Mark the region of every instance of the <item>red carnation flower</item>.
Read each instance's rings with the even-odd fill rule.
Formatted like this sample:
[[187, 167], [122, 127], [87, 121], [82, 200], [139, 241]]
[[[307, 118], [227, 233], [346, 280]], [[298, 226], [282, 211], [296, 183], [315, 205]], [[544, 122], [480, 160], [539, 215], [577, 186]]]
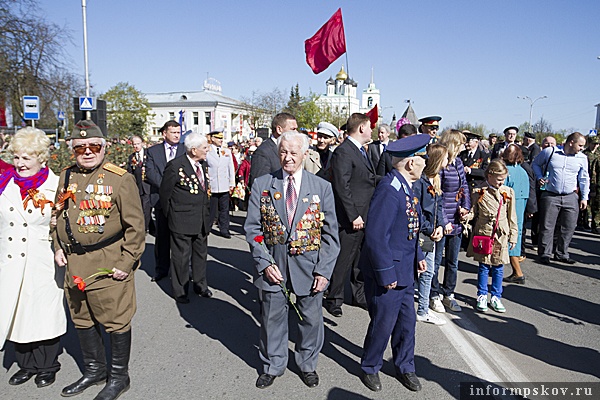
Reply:
[[75, 284], [77, 284], [78, 289], [82, 291], [86, 291], [85, 290], [86, 285], [85, 280], [78, 276], [73, 276], [73, 280]]
[[254, 241], [260, 244], [264, 241], [264, 237], [263, 235], [259, 235], [254, 238]]

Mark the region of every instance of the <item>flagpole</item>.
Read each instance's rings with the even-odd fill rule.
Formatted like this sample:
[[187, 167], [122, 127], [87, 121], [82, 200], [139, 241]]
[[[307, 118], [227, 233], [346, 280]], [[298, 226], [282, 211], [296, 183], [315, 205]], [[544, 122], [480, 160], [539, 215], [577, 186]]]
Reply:
[[[348, 98], [348, 113], [347, 118], [349, 119], [351, 111], [351, 103], [350, 92], [349, 89], [347, 94]], [[345, 54], [347, 70], [348, 79], [350, 79], [350, 73], [348, 59], [348, 54], [347, 49], [345, 53]]]

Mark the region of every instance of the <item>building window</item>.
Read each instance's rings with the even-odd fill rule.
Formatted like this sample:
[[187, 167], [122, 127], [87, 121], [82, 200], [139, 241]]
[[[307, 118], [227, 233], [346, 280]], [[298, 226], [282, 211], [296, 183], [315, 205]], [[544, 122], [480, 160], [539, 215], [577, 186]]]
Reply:
[[367, 106], [368, 108], [372, 108], [373, 106], [373, 99], [372, 97], [368, 97]]
[[175, 113], [173, 112], [169, 112], [169, 118], [170, 120], [174, 120], [175, 118]]
[[211, 125], [211, 113], [209, 112], [205, 112], [205, 124], [207, 125]]
[[198, 112], [193, 112], [193, 125], [198, 125], [199, 123], [199, 117]]

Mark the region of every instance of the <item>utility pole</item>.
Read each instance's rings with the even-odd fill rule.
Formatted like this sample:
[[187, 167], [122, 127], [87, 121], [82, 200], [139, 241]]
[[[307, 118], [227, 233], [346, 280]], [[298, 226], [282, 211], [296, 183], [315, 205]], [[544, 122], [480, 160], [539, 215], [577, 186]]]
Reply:
[[527, 100], [530, 102], [530, 107], [529, 126], [529, 130], [531, 133], [532, 129], [532, 112], [533, 106], [538, 100], [547, 98], [547, 96], [543, 96], [539, 97], [534, 100], [533, 100], [528, 96], [517, 96], [517, 98]]

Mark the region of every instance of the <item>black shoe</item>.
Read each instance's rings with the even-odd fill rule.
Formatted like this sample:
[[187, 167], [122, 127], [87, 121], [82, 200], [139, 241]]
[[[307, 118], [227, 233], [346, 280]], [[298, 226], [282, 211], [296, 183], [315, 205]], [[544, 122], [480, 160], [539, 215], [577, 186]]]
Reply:
[[503, 279], [503, 281], [508, 283], [525, 284], [525, 278], [522, 274], [522, 276], [511, 275]]
[[314, 371], [312, 372], [301, 372], [301, 376], [302, 380], [305, 384], [307, 386], [310, 388], [313, 388], [319, 385], [319, 378], [317, 373]]
[[261, 374], [258, 378], [256, 382], [256, 387], [260, 389], [263, 389], [268, 387], [272, 385], [276, 377], [277, 376], [266, 374]]
[[554, 260], [560, 262], [565, 263], [571, 265], [572, 265], [576, 264], [576, 261], [572, 259], [568, 258], [563, 258], [555, 256], [554, 255]]
[[591, 233], [598, 234], [600, 234], [600, 229], [598, 227], [594, 227], [591, 229]]
[[158, 274], [154, 276], [151, 279], [152, 282], [157, 282], [168, 276], [168, 274]]
[[40, 388], [51, 385], [55, 382], [56, 374], [56, 372], [41, 372], [39, 373], [38, 373], [34, 380], [38, 388]]
[[550, 258], [545, 256], [543, 256], [539, 258], [539, 263], [546, 265], [551, 265]]
[[341, 317], [343, 314], [341, 306], [339, 306], [334, 303], [329, 302], [325, 301], [324, 304], [325, 309], [332, 315], [335, 317]]
[[220, 235], [221, 236], [224, 238], [229, 239], [231, 238], [231, 234], [228, 232], [221, 232]]
[[382, 387], [380, 379], [378, 373], [374, 374], [367, 374], [363, 372], [361, 376], [361, 380], [366, 387], [373, 391], [377, 392], [382, 390]]
[[26, 382], [36, 375], [36, 373], [31, 372], [21, 369], [15, 373], [9, 380], [9, 384], [12, 385], [20, 385]]
[[190, 303], [190, 301], [188, 297], [186, 296], [175, 297], [176, 302], [182, 304], [186, 304]]
[[210, 289], [206, 289], [206, 290], [199, 293], [198, 295], [202, 297], [209, 298], [211, 298], [213, 295], [212, 291]]
[[399, 374], [397, 375], [397, 379], [408, 389], [412, 391], [419, 391], [423, 388], [422, 387], [415, 373], [413, 372], [408, 372], [410, 373]]

